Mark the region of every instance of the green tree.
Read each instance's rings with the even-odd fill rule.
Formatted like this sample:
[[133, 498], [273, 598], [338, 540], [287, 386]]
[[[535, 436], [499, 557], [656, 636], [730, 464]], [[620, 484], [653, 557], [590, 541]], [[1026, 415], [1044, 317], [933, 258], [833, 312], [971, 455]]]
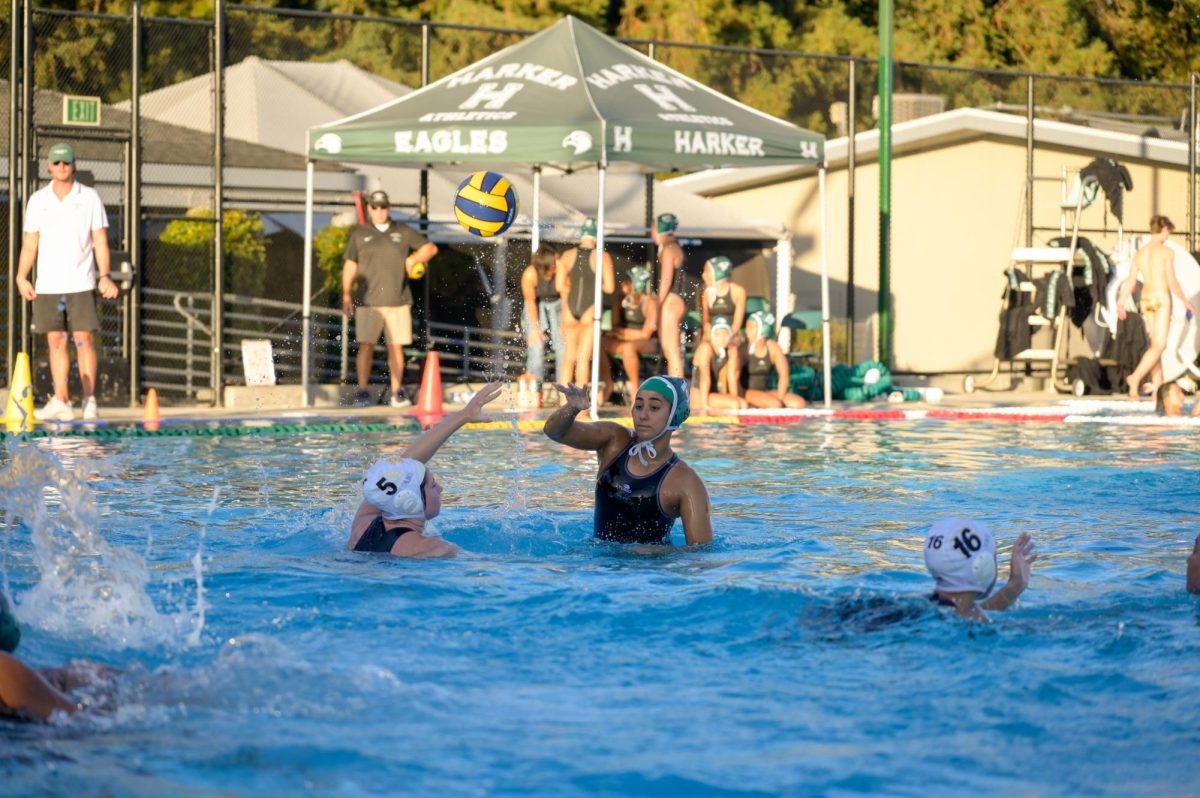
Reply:
[[[171, 262], [178, 281], [171, 288], [194, 291], [212, 290], [212, 256], [215, 227], [213, 210], [206, 208], [194, 208], [186, 212], [187, 219], [172, 220], [159, 238], [165, 250], [158, 256], [165, 262]], [[222, 216], [223, 246], [225, 258], [225, 283], [231, 293], [260, 297], [264, 284], [266, 260], [266, 244], [261, 214], [226, 208]]]

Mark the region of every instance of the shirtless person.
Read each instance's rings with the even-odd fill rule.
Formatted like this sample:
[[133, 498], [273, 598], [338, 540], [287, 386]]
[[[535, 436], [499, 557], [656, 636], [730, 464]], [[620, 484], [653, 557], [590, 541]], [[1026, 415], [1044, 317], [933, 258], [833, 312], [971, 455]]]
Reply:
[[1135, 369], [1126, 379], [1130, 398], [1138, 399], [1141, 382], [1149, 373], [1151, 380], [1151, 394], [1155, 393], [1163, 381], [1161, 358], [1166, 346], [1170, 325], [1173, 294], [1181, 300], [1190, 317], [1196, 312], [1180, 287], [1174, 271], [1174, 255], [1166, 243], [1175, 226], [1166, 216], [1156, 215], [1150, 219], [1151, 242], [1136, 253], [1128, 276], [1117, 293], [1117, 317], [1122, 320], [1127, 316], [1126, 304], [1136, 287], [1140, 275], [1142, 283], [1140, 308], [1150, 335], [1151, 343]]

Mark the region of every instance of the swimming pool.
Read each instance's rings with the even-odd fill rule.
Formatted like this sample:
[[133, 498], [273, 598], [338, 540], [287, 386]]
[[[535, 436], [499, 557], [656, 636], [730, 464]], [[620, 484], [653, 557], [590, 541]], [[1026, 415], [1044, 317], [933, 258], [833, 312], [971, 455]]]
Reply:
[[[49, 483], [53, 507], [66, 495], [79, 538], [36, 520], [5, 529], [0, 562], [26, 628], [20, 655], [36, 665], [87, 656], [121, 668], [99, 700], [110, 707], [49, 728], [0, 723], [0, 777], [5, 795], [856, 795], [1180, 795], [1196, 790], [1200, 744], [1200, 607], [1183, 592], [1183, 562], [1200, 522], [1195, 496], [1200, 452], [1189, 429], [935, 421], [851, 422], [818, 419], [789, 426], [688, 427], [679, 447], [713, 493], [718, 541], [707, 551], [641, 556], [590, 541], [593, 460], [525, 431], [463, 431], [434, 461], [447, 486], [446, 507], [435, 526], [469, 553], [451, 561], [401, 561], [343, 552], [357, 475], [382, 449], [409, 434], [36, 441], [36, 454], [4, 452], [5, 501], [11, 514]], [[942, 618], [919, 597], [931, 588], [921, 557], [921, 531], [929, 519], [953, 513], [991, 521], [999, 542], [1004, 581], [1007, 546], [1020, 530], [1034, 533], [1040, 556], [1021, 604], [986, 628]], [[36, 488], [22, 499], [12, 484]]]

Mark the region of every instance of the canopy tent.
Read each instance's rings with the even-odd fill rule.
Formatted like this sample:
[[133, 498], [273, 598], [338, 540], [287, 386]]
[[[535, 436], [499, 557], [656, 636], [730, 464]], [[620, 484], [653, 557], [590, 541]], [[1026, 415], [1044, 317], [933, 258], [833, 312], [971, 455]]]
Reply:
[[[568, 16], [547, 29], [433, 83], [379, 107], [309, 131], [309, 173], [314, 159], [411, 165], [420, 168], [450, 163], [492, 169], [533, 168], [536, 202], [542, 168], [569, 171], [597, 167], [597, 257], [604, 252], [606, 171], [610, 168], [641, 172], [787, 164], [818, 164], [824, 208], [824, 138], [739, 103]], [[596, 313], [593, 346], [592, 397], [597, 396], [601, 314]], [[306, 283], [311, 280], [312, 200], [306, 202]], [[827, 383], [829, 367], [827, 273], [823, 268], [823, 320]], [[305, 357], [309, 348], [309, 288], [305, 285]], [[601, 307], [601, 280], [596, 280], [595, 308]], [[308, 392], [307, 359], [302, 365], [305, 399]], [[537, 212], [532, 229], [537, 236]]]

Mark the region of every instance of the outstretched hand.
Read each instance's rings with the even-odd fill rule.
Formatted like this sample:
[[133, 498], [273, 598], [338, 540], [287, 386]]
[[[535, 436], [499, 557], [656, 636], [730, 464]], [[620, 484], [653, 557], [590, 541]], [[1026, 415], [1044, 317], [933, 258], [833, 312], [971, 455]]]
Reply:
[[1021, 533], [1013, 546], [1010, 563], [1010, 571], [1009, 584], [1019, 585], [1022, 589], [1028, 585], [1032, 564], [1037, 558], [1032, 540], [1028, 533]]
[[565, 400], [567, 405], [572, 408], [578, 410], [586, 410], [590, 408], [591, 403], [586, 390], [572, 384], [564, 385], [555, 383], [555, 387]]
[[503, 386], [502, 382], [497, 381], [489, 383], [480, 389], [470, 400], [461, 411], [463, 419], [468, 422], [478, 421], [482, 416], [483, 407], [498, 397], [501, 392]]

